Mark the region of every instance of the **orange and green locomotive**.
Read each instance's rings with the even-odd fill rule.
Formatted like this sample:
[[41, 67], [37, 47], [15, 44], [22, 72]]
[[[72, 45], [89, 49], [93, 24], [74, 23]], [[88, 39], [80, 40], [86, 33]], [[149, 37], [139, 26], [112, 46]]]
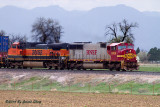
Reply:
[[65, 68], [66, 58], [68, 55], [67, 43], [48, 44], [47, 44], [32, 42], [25, 42], [27, 43], [19, 42], [14, 42], [11, 47], [8, 51], [8, 66], [12, 68], [18, 67], [19, 68], [24, 68], [31, 67], [29, 68], [38, 67], [43, 67], [51, 69], [53, 66], [56, 69], [60, 68], [61, 69]]

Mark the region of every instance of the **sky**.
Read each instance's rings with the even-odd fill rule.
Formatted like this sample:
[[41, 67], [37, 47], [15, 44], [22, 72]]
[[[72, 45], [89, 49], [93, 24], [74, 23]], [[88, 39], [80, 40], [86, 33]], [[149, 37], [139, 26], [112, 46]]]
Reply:
[[67, 10], [89, 10], [96, 7], [109, 6], [113, 6], [121, 4], [126, 4], [124, 5], [132, 7], [140, 11], [156, 11], [160, 12], [160, 0], [0, 0], [0, 7], [8, 6], [15, 6], [23, 8], [30, 9], [37, 7], [45, 7], [53, 5], [57, 5]]

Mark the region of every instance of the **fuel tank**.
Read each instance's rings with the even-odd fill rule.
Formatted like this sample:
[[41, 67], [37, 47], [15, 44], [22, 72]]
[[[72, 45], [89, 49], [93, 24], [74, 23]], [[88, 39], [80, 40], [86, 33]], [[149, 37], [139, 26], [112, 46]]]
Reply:
[[88, 69], [103, 69], [104, 67], [102, 62], [102, 64], [100, 63], [83, 63], [83, 68]]
[[24, 67], [43, 67], [43, 62], [39, 62], [29, 61], [24, 61], [23, 64]]

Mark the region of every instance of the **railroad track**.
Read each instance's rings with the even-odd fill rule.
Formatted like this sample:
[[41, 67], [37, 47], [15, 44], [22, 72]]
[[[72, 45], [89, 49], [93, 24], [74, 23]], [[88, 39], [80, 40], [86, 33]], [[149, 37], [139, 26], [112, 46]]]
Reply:
[[12, 69], [2, 68], [1, 67], [0, 72], [13, 72], [11, 73], [17, 72], [15, 73], [20, 72], [18, 73], [25, 72], [35, 72], [33, 73], [38, 72], [40, 73], [41, 72], [45, 73], [43, 72], [48, 73], [73, 73], [77, 74], [75, 73], [80, 74], [101, 74], [108, 75], [106, 74], [115, 75], [119, 74], [124, 75], [160, 75], [160, 72], [156, 72], [140, 71], [117, 71], [101, 70], [62, 70], [46, 69]]

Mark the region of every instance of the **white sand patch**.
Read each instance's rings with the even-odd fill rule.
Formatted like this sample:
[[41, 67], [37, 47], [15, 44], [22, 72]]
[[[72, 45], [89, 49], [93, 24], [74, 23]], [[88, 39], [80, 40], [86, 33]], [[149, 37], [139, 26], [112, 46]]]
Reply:
[[58, 80], [56, 81], [61, 83], [66, 81], [66, 76], [62, 77], [60, 77], [57, 79]]
[[48, 79], [53, 80], [57, 80], [58, 76], [50, 76], [50, 78]]
[[69, 78], [66, 76], [52, 76], [48, 79], [59, 82], [60, 83], [68, 82], [67, 81]]
[[13, 79], [17, 79], [27, 76], [25, 75], [20, 75], [16, 76], [13, 76]]

